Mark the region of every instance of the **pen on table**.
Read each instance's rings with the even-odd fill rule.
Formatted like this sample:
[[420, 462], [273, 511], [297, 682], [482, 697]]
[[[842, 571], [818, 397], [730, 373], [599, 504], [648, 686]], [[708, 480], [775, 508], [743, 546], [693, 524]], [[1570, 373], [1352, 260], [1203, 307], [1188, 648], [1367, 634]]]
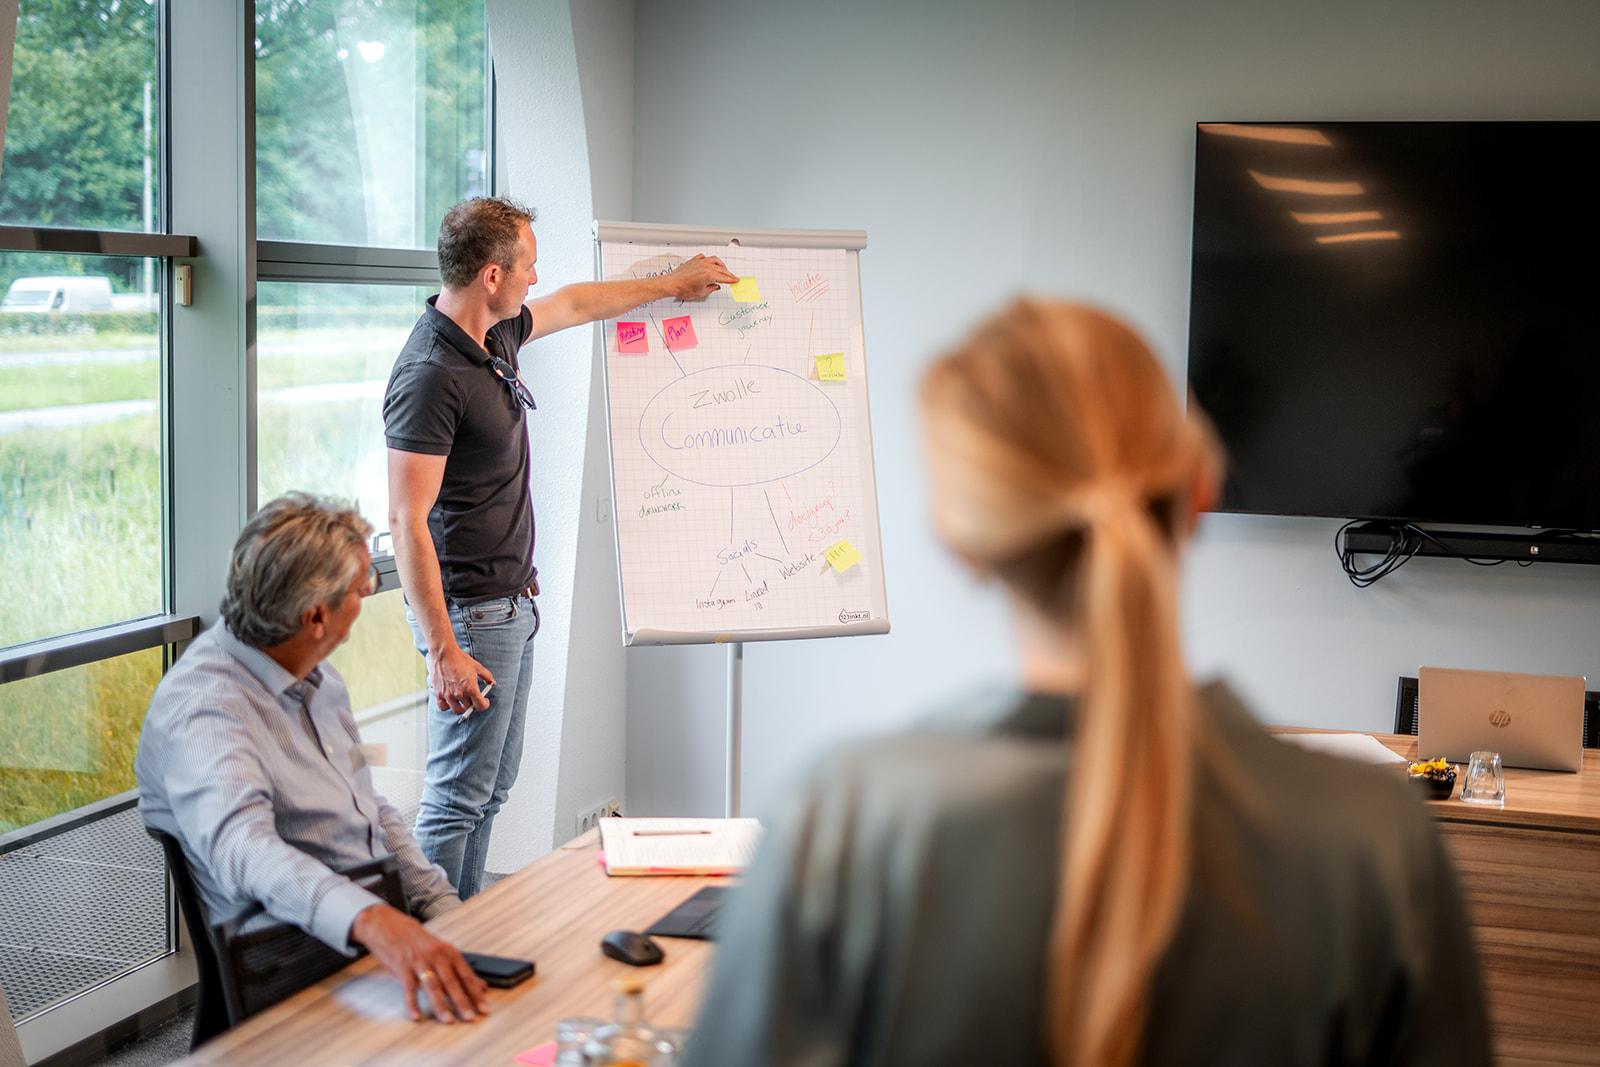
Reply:
[[687, 830], [638, 830], [632, 831], [632, 836], [675, 836], [708, 835], [713, 831], [705, 829], [691, 829]]

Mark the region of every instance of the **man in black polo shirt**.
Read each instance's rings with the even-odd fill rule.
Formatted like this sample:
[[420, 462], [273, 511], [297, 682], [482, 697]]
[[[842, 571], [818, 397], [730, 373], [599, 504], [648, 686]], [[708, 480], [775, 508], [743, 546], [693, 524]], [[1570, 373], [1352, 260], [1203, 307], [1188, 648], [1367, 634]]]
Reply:
[[437, 709], [428, 713], [429, 756], [415, 836], [429, 860], [442, 866], [463, 900], [479, 891], [492, 823], [518, 773], [531, 677], [532, 645], [539, 623], [526, 417], [535, 400], [519, 376], [518, 350], [528, 341], [566, 328], [609, 318], [656, 299], [700, 300], [737, 279], [718, 258], [697, 256], [663, 277], [569, 285], [544, 298], [529, 300], [537, 251], [531, 211], [505, 198], [473, 198], [451, 208], [442, 221], [437, 247], [443, 290], [431, 299], [396, 361], [384, 399], [391, 525], [395, 555], [418, 648], [425, 655]]

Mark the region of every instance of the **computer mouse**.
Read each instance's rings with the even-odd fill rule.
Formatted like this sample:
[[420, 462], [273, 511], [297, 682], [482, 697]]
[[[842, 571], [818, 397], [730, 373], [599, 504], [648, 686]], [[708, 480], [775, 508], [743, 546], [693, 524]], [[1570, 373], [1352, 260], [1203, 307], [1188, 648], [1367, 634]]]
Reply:
[[633, 966], [647, 966], [659, 964], [665, 956], [658, 944], [647, 935], [632, 930], [614, 930], [604, 936], [601, 943], [602, 952], [607, 956]]

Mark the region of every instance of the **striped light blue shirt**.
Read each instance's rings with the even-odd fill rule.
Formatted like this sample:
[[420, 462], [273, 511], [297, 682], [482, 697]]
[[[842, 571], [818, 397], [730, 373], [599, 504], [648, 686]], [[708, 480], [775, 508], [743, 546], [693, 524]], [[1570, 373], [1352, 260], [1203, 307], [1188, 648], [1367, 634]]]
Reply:
[[178, 838], [213, 922], [224, 922], [258, 900], [274, 918], [300, 927], [341, 952], [352, 953], [348, 934], [356, 914], [380, 899], [334, 871], [392, 853], [397, 856], [411, 911], [427, 919], [461, 903], [441, 868], [427, 862], [402, 818], [374, 789], [343, 680], [325, 661], [302, 682], [260, 650], [240, 641], [219, 621], [195, 639], [158, 686], [144, 724], [135, 764], [140, 790], [139, 808], [147, 826]]

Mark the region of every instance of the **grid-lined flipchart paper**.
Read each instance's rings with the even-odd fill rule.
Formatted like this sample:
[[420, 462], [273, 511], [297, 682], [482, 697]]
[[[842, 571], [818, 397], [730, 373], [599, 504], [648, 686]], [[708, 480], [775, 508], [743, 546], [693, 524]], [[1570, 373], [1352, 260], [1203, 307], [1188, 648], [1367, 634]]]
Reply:
[[888, 622], [872, 460], [857, 253], [838, 249], [603, 241], [599, 250], [604, 279], [640, 278], [665, 273], [697, 253], [720, 256], [747, 285], [723, 288], [703, 302], [657, 301], [602, 324], [613, 484], [625, 641], [631, 644], [751, 640], [887, 632]]

